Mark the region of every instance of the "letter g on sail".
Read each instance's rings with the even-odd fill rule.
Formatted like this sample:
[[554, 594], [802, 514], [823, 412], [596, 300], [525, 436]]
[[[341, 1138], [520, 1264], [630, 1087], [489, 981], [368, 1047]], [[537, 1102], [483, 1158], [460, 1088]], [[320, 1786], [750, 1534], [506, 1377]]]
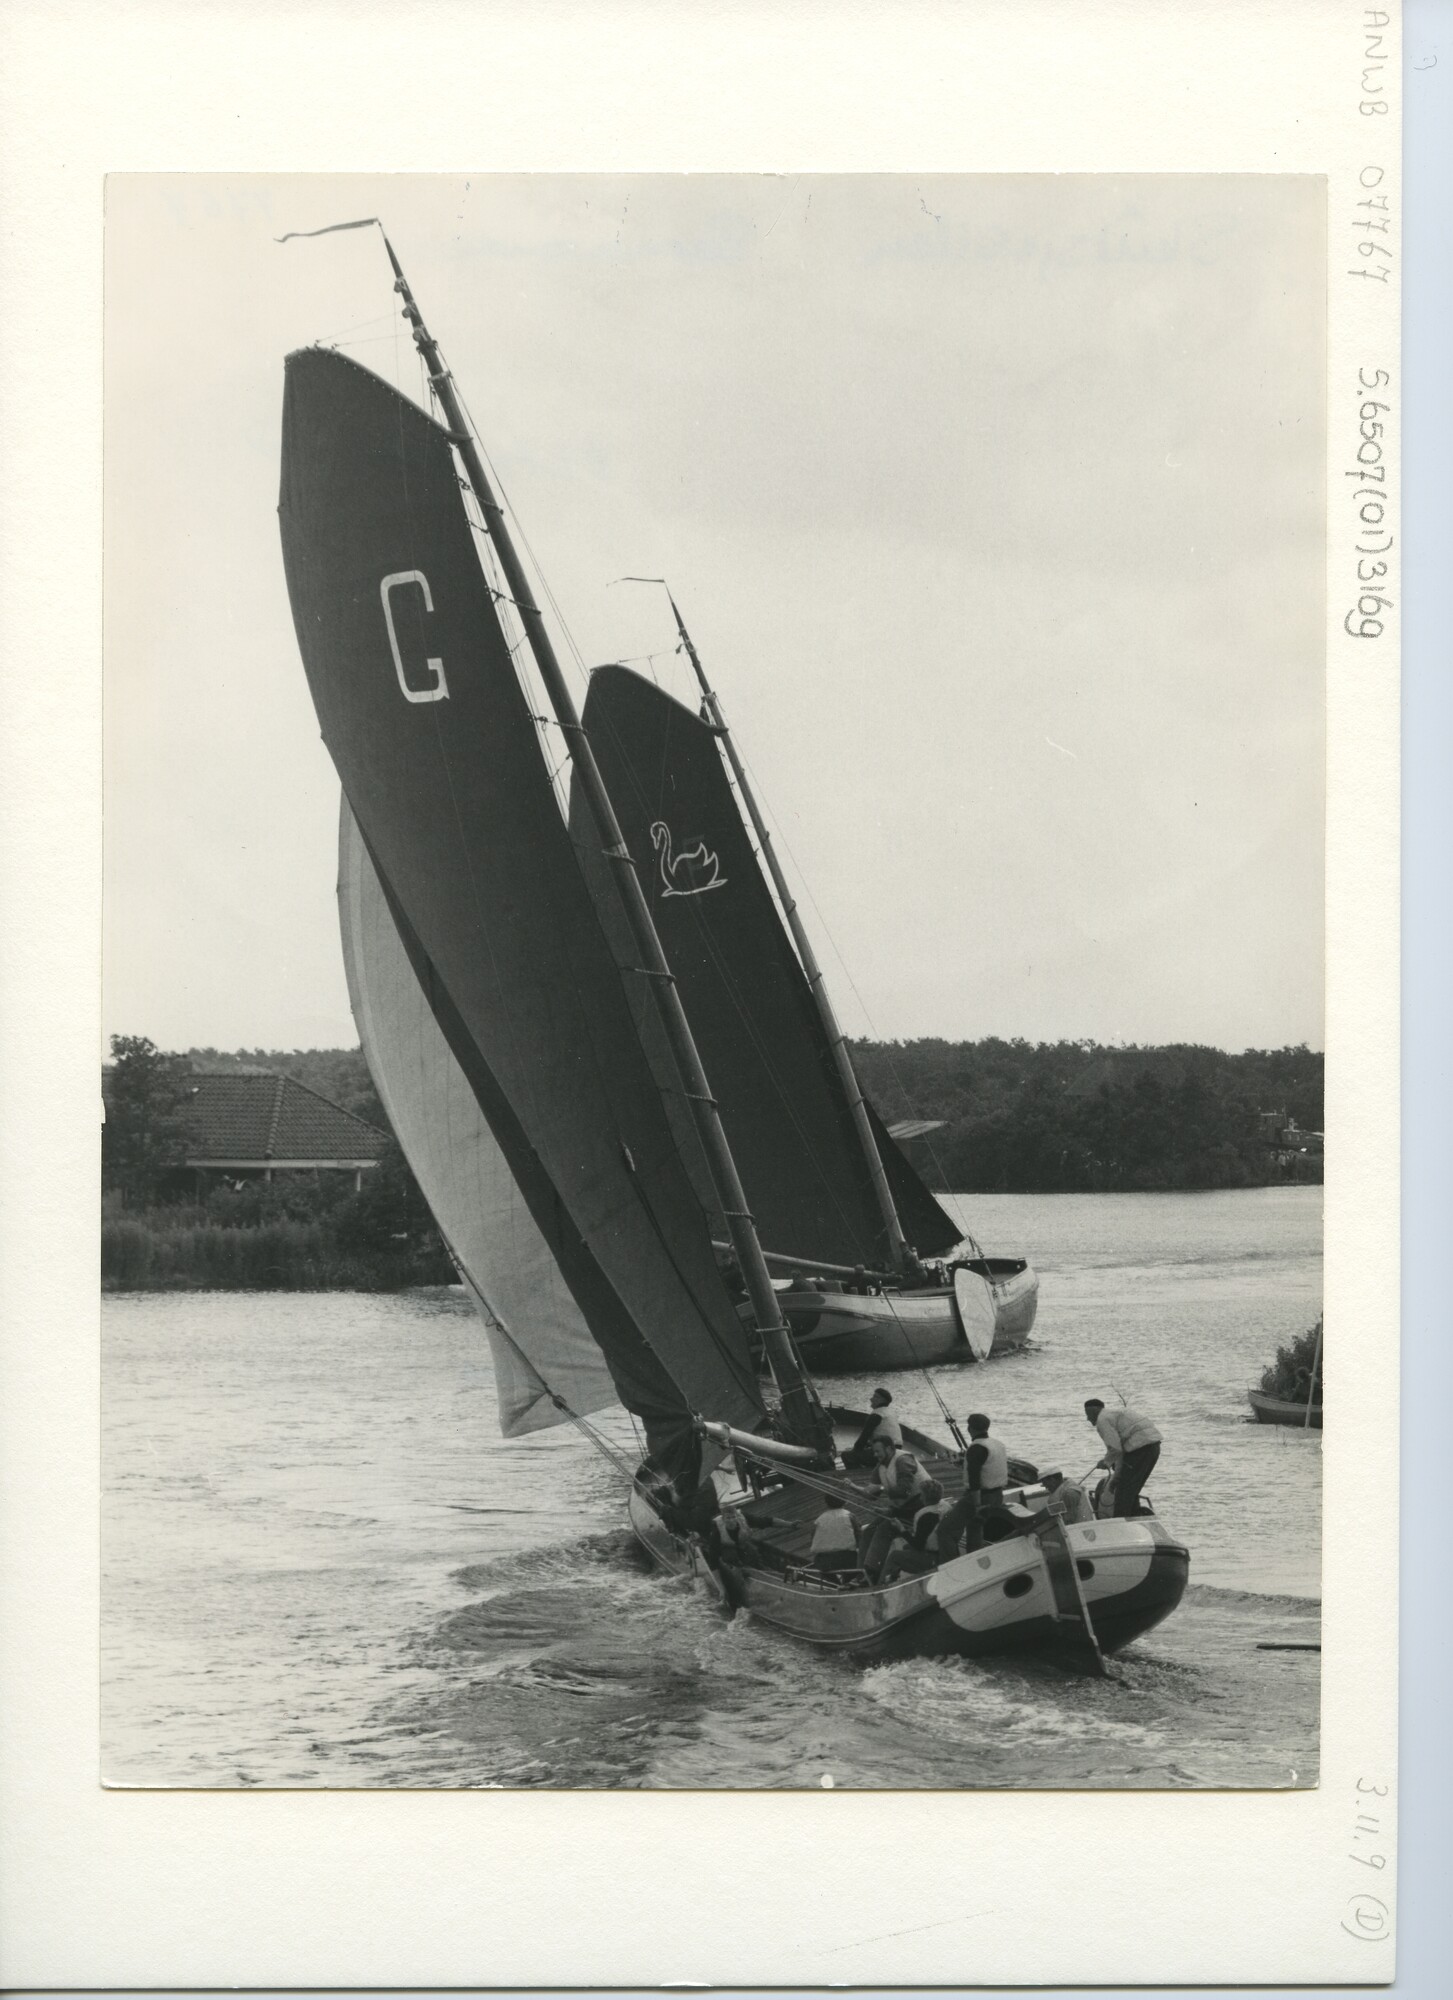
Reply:
[[432, 595], [426, 575], [417, 569], [389, 574], [381, 580], [380, 593], [394, 663], [399, 684], [406, 700], [413, 703], [433, 702], [449, 698], [442, 659], [435, 656], [428, 657], [425, 665], [434, 679], [433, 687], [412, 688], [407, 680], [394, 619], [390, 595], [397, 587], [416, 583], [422, 592], [425, 613], [433, 613]]

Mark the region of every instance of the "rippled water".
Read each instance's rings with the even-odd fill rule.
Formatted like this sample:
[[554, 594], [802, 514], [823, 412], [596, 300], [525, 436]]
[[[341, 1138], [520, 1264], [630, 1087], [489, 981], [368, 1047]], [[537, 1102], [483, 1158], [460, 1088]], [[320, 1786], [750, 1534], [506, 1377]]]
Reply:
[[[111, 1784], [223, 1786], [819, 1786], [1286, 1786], [1316, 1781], [1319, 1654], [1258, 1651], [1258, 1643], [1319, 1638], [1320, 1438], [1248, 1423], [1244, 1392], [1274, 1351], [1320, 1310], [1320, 1189], [1274, 1189], [1199, 1196], [974, 1197], [962, 1210], [988, 1248], [1029, 1252], [1043, 1276], [1035, 1345], [1021, 1357], [935, 1373], [954, 1412], [985, 1408], [1012, 1451], [1077, 1473], [1099, 1454], [1080, 1407], [1085, 1395], [1124, 1396], [1158, 1421], [1167, 1441], [1150, 1490], [1161, 1516], [1192, 1547], [1192, 1586], [1174, 1617], [1120, 1656], [1118, 1683], [1091, 1683], [1039, 1664], [922, 1660], [865, 1668], [809, 1653], [644, 1567], [624, 1529], [622, 1475], [570, 1428], [508, 1443], [498, 1438], [488, 1348], [461, 1294], [172, 1294], [111, 1297], [103, 1309], [103, 1774]], [[893, 1378], [903, 1414], [941, 1432], [933, 1391], [916, 1375]], [[601, 1428], [631, 1453], [631, 1422], [616, 1411]], [[871, 1386], [851, 1377], [832, 1386], [847, 1399]]]

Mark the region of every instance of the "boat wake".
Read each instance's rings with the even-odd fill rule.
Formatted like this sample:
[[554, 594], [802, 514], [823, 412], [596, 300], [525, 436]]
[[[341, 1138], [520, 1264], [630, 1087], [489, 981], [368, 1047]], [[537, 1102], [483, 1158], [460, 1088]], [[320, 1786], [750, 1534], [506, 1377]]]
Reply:
[[[1036, 1658], [914, 1659], [865, 1666], [791, 1645], [746, 1614], [729, 1617], [703, 1587], [647, 1569], [626, 1534], [612, 1531], [455, 1569], [447, 1581], [459, 1600], [406, 1640], [399, 1696], [378, 1708], [372, 1722], [397, 1748], [389, 1783], [554, 1788], [740, 1788], [897, 1787], [906, 1789], [1095, 1786], [1286, 1785], [1315, 1782], [1315, 1654], [1256, 1651], [1253, 1634], [1311, 1629], [1316, 1601], [1192, 1585], [1187, 1628], [1169, 1624], [1117, 1657], [1112, 1681], [1093, 1681]], [[1248, 1750], [1243, 1719], [1248, 1697], [1261, 1704], [1268, 1740]]]

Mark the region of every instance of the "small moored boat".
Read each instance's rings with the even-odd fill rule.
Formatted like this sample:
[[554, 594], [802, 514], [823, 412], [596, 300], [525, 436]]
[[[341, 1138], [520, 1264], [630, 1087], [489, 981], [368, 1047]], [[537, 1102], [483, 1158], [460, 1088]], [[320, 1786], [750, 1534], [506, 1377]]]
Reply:
[[1323, 1320], [1320, 1316], [1314, 1325], [1292, 1342], [1279, 1349], [1275, 1362], [1264, 1371], [1259, 1387], [1248, 1390], [1248, 1400], [1257, 1421], [1261, 1423], [1320, 1430], [1322, 1426], [1323, 1380]]
[[1248, 1390], [1248, 1401], [1257, 1421], [1263, 1423], [1320, 1430], [1322, 1426], [1322, 1405], [1320, 1399], [1311, 1403], [1295, 1402], [1258, 1389]]

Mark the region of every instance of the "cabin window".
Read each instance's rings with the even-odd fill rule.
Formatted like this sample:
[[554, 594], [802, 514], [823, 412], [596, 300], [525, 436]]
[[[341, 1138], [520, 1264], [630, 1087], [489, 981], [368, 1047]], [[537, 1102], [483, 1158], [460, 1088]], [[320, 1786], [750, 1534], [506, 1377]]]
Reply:
[[1011, 1598], [1021, 1597], [1033, 1589], [1034, 1577], [1027, 1573], [1018, 1573], [1005, 1580], [1003, 1587], [1004, 1594]]

